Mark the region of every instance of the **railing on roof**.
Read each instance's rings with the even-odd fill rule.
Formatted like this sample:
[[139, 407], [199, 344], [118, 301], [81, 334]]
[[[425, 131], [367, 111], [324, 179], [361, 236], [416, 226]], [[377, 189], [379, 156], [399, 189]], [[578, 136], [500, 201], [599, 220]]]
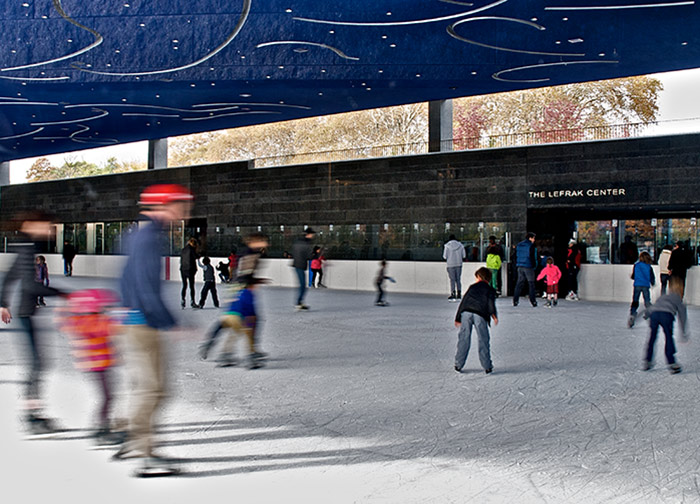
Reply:
[[[550, 130], [499, 135], [483, 135], [478, 137], [458, 138], [442, 141], [440, 147], [440, 152], [526, 146], [581, 141], [592, 141], [608, 139], [634, 138], [656, 134], [664, 134], [664, 128], [673, 123], [688, 121], [694, 121], [693, 127], [694, 131], [700, 131], [700, 117], [686, 120], [661, 121], [646, 123], [633, 123], [571, 129]], [[369, 146], [346, 149], [293, 154], [255, 158], [255, 168], [282, 166], [295, 164], [322, 163], [385, 157], [422, 154], [429, 153], [429, 142], [424, 141], [412, 143], [376, 146]]]

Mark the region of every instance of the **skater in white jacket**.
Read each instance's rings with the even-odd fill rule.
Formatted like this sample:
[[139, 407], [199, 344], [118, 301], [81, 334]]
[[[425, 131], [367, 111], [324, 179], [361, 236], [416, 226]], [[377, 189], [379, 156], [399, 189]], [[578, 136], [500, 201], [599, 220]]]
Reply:
[[450, 288], [451, 292], [448, 301], [455, 301], [461, 299], [461, 284], [462, 264], [466, 256], [464, 247], [456, 238], [452, 233], [444, 246], [443, 257], [447, 263], [447, 273], [450, 280]]

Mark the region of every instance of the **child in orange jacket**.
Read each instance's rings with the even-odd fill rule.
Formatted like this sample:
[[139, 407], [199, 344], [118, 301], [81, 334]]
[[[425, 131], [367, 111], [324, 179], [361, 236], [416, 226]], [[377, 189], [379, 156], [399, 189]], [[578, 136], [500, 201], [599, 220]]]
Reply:
[[537, 280], [545, 278], [547, 298], [546, 307], [550, 308], [557, 305], [558, 299], [558, 283], [562, 275], [561, 270], [555, 265], [552, 257], [548, 257], [546, 261], [546, 265], [538, 275]]

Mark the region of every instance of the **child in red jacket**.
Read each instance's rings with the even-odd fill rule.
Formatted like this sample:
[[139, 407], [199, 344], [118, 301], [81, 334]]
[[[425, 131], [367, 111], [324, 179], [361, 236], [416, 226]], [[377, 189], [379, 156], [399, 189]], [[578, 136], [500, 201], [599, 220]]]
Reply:
[[537, 281], [545, 278], [547, 298], [546, 307], [550, 308], [557, 305], [558, 299], [558, 283], [562, 275], [561, 270], [555, 265], [552, 257], [548, 257], [546, 261], [546, 265], [537, 277]]

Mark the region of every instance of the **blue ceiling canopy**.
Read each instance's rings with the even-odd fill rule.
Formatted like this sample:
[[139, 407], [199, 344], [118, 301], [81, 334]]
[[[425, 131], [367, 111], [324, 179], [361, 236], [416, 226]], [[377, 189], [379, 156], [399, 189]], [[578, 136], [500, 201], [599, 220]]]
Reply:
[[700, 9], [695, 1], [611, 0], [322, 0], [4, 0], [0, 34], [0, 161], [220, 129], [401, 104], [700, 67]]

